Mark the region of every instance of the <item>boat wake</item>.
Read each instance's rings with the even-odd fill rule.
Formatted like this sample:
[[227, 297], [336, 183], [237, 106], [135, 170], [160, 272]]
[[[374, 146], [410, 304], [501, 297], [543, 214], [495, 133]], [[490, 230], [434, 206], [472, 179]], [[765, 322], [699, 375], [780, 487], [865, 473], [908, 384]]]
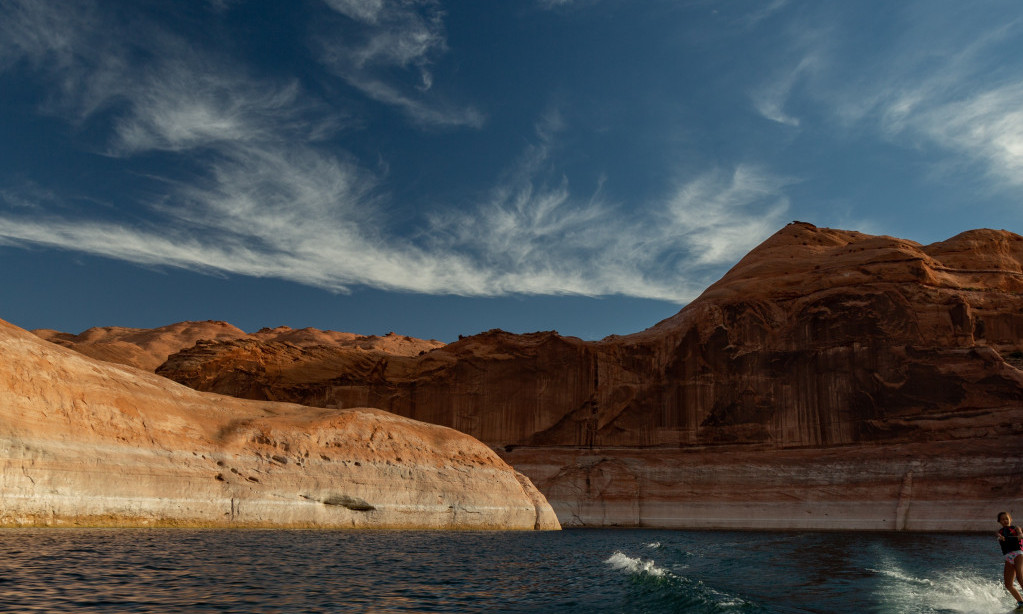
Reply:
[[1013, 601], [998, 580], [964, 572], [951, 571], [933, 579], [916, 577], [892, 564], [879, 569], [867, 569], [881, 580], [876, 596], [892, 611], [909, 611], [957, 614], [986, 614], [1010, 610]]
[[630, 611], [679, 611], [707, 613], [746, 612], [760, 612], [764, 609], [740, 597], [717, 590], [696, 579], [675, 572], [686, 567], [677, 568], [673, 571], [657, 565], [655, 561], [631, 556], [617, 550], [604, 563], [626, 574], [633, 584], [630, 596]]
[[619, 551], [615, 551], [605, 562], [614, 568], [633, 574], [646, 574], [652, 577], [677, 577], [666, 570], [655, 565], [653, 560], [644, 560], [638, 557], [634, 558], [627, 555]]

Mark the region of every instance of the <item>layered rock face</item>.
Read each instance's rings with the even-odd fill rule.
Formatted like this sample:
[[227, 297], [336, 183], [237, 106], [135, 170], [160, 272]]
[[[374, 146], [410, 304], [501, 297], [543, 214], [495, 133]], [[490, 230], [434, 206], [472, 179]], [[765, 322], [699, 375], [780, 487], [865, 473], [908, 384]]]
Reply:
[[[340, 407], [366, 405], [462, 430], [495, 447], [527, 445], [610, 446], [761, 444], [776, 447], [840, 445], [882, 441], [913, 441], [969, 435], [1001, 423], [995, 413], [1023, 405], [1023, 275], [1023, 238], [1003, 231], [973, 231], [933, 246], [793, 223], [753, 251], [717, 283], [677, 315], [641, 333], [592, 343], [548, 333], [516, 335], [493, 330], [417, 356], [376, 357], [343, 365], [338, 350], [325, 346], [298, 348], [237, 341], [203, 343], [173, 356], [156, 372], [198, 389]], [[986, 410], [964, 423], [946, 412]]]
[[[284, 348], [262, 343], [231, 341], [202, 343], [171, 356], [156, 372], [198, 389], [329, 407], [370, 406], [464, 431], [498, 449], [507, 460], [532, 477], [567, 524], [735, 527], [736, 494], [758, 504], [741, 514], [750, 527], [981, 529], [990, 524], [991, 509], [1023, 494], [1023, 457], [1018, 449], [1023, 422], [1023, 238], [1005, 231], [975, 230], [934, 245], [793, 223], [763, 243], [679, 314], [637, 334], [587, 342], [550, 332], [516, 335], [493, 330], [419, 355], [385, 356], [352, 362], [330, 346]], [[826, 518], [806, 509], [832, 509]], [[909, 448], [914, 457], [896, 461]]]
[[148, 372], [95, 360], [47, 342], [0, 320], [0, 525], [233, 526], [408, 528], [557, 529], [559, 525], [549, 505], [527, 478], [515, 472], [488, 447], [453, 429], [421, 423], [375, 409], [321, 409], [281, 403], [247, 401], [194, 391]]
[[1023, 492], [1023, 459], [1019, 452], [1020, 435], [898, 444], [871, 444], [822, 448], [768, 449], [745, 446], [724, 446], [683, 448], [614, 448], [522, 447], [501, 455], [543, 489], [563, 526], [616, 526], [691, 529], [843, 530], [986, 531], [999, 510], [1016, 508]]

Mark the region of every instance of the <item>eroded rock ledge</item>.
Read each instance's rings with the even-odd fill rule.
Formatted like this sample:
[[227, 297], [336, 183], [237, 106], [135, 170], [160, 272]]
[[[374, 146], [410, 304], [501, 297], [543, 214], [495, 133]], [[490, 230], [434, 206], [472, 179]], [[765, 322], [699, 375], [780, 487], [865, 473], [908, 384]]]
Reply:
[[66, 525], [491, 529], [558, 529], [558, 521], [543, 496], [485, 445], [452, 429], [425, 424], [373, 409], [320, 409], [280, 403], [246, 401], [195, 391], [141, 370], [97, 361], [46, 342], [0, 320], [0, 526]]

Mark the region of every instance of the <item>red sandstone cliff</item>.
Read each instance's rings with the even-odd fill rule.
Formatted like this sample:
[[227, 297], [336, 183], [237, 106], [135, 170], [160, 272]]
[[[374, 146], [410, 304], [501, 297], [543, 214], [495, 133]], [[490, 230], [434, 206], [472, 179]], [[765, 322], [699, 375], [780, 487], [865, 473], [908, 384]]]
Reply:
[[916, 441], [971, 436], [997, 430], [1006, 419], [1002, 414], [1023, 403], [1023, 238], [1004, 231], [974, 230], [933, 246], [793, 223], [755, 249], [718, 282], [677, 315], [641, 333], [591, 343], [550, 332], [516, 335], [493, 330], [417, 356], [366, 357], [354, 361], [332, 347], [284, 347], [249, 341], [206, 342], [172, 356], [157, 372], [196, 388], [236, 395], [341, 407], [367, 405], [459, 429], [497, 447], [524, 445], [610, 446], [684, 446], [729, 443], [761, 444], [773, 447], [825, 446], [884, 441]]
[[[497, 448], [547, 494], [563, 522], [595, 525], [732, 526], [859, 528], [981, 528], [995, 502], [1023, 495], [1023, 458], [1019, 449], [1023, 420], [1023, 238], [1005, 231], [975, 230], [934, 245], [793, 223], [765, 241], [679, 314], [637, 334], [590, 342], [551, 333], [516, 335], [494, 330], [416, 355], [353, 358], [330, 346], [288, 347], [247, 340], [205, 342], [171, 356], [156, 372], [199, 389], [329, 407], [370, 406], [464, 431]], [[736, 506], [735, 492], [752, 506]]]
[[346, 527], [385, 528], [558, 529], [552, 510], [532, 484], [481, 443], [451, 429], [409, 420], [375, 409], [319, 409], [290, 404], [249, 401], [194, 391], [152, 373], [92, 359], [47, 342], [0, 320], [0, 526], [39, 525]]

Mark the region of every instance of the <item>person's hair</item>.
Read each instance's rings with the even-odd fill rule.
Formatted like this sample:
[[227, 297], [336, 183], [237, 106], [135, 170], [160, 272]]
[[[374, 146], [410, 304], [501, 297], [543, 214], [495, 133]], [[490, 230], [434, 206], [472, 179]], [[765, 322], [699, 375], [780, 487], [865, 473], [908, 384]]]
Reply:
[[1000, 512], [999, 512], [996, 519], [1000, 521], [1000, 520], [1003, 515], [1008, 516], [1009, 516], [1009, 513], [1004, 511]]

